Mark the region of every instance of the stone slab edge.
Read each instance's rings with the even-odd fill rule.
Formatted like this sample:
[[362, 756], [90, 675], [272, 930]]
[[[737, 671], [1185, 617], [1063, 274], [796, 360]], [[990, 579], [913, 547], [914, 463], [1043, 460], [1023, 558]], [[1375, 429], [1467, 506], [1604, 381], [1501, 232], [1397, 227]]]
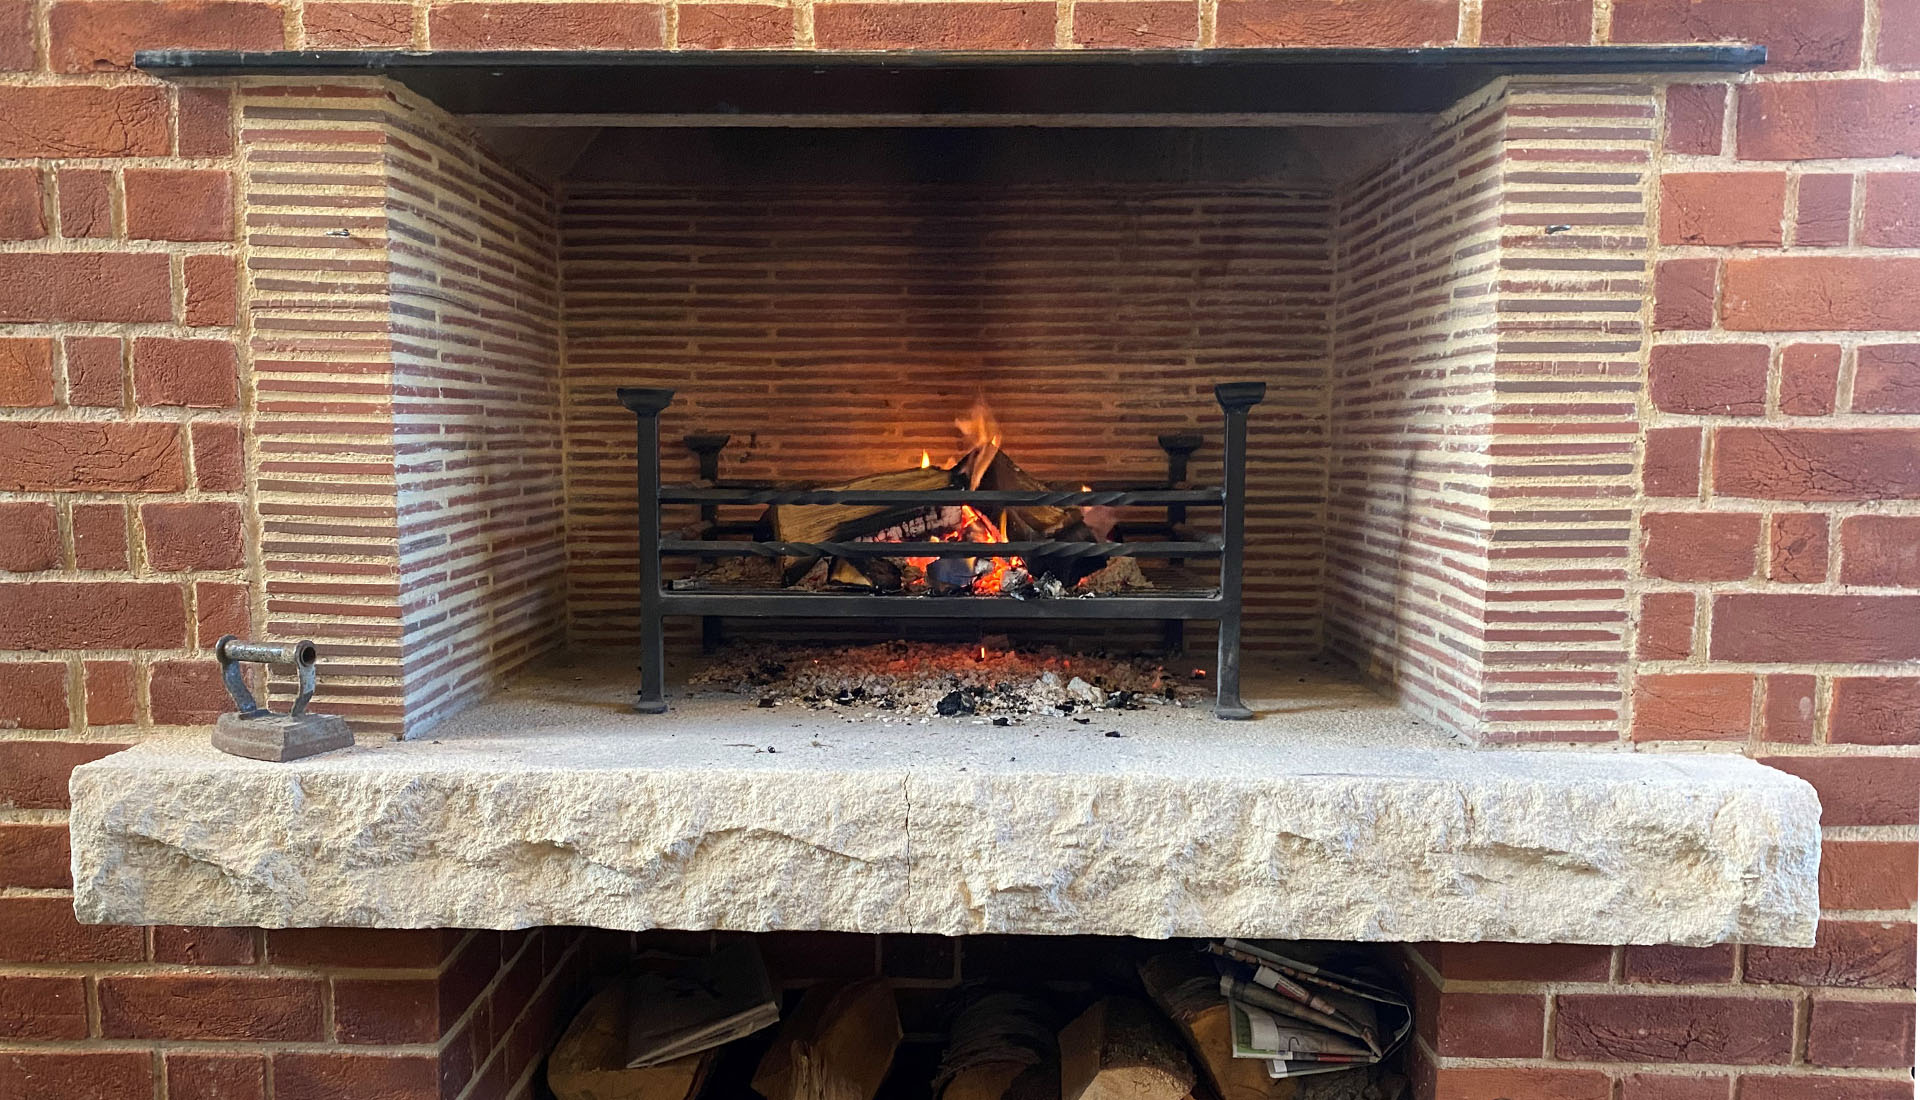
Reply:
[[1819, 801], [1806, 782], [1737, 756], [1611, 756], [1601, 778], [1580, 774], [1588, 753], [1481, 752], [1470, 775], [1410, 776], [1405, 753], [1382, 754], [1379, 769], [1221, 779], [1127, 774], [993, 774], [949, 768], [818, 771], [487, 766], [435, 770], [329, 769], [321, 763], [191, 768], [144, 745], [76, 769], [71, 784], [75, 913], [82, 922], [179, 925], [517, 928], [549, 924], [645, 928], [1260, 937], [1354, 940], [1811, 945], [1818, 911]]

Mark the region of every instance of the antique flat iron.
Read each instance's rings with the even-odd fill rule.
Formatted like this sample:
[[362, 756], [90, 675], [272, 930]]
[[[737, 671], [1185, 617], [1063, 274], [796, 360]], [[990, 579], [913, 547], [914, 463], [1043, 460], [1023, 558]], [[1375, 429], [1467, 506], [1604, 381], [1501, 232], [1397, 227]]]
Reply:
[[[306, 709], [317, 684], [317, 648], [311, 640], [282, 643], [249, 642], [228, 634], [215, 643], [214, 650], [221, 667], [223, 680], [237, 710], [219, 715], [212, 736], [213, 747], [230, 754], [264, 761], [286, 762], [353, 745], [353, 736], [345, 720], [339, 716], [309, 713]], [[242, 665], [250, 662], [295, 669], [299, 689], [288, 714], [279, 714], [257, 704], [245, 681]]]

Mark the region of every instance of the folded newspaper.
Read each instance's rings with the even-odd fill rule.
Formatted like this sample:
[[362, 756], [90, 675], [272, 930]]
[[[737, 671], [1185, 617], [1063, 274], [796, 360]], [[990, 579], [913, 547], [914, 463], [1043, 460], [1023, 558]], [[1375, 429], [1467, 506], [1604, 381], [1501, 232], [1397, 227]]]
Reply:
[[629, 990], [628, 1010], [631, 1014], [626, 1046], [628, 1068], [645, 1068], [715, 1047], [778, 1022], [778, 1003], [757, 948], [749, 940], [739, 940], [704, 958], [657, 960], [658, 964], [635, 977]]
[[1232, 938], [1209, 945], [1230, 1010], [1234, 1058], [1265, 1059], [1269, 1077], [1276, 1079], [1331, 1072], [1380, 1062], [1404, 1040], [1413, 1018], [1406, 998], [1395, 990], [1343, 975]]

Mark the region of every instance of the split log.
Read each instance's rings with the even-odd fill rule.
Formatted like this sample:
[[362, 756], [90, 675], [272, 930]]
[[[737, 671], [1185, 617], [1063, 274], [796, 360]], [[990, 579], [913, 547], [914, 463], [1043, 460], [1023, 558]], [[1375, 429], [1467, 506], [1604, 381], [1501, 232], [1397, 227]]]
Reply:
[[[820, 542], [843, 541], [867, 537], [908, 522], [925, 510], [911, 506], [859, 505], [772, 505], [768, 510], [775, 538], [787, 542]], [[819, 487], [835, 490], [899, 491], [926, 491], [953, 488], [953, 475], [949, 470], [927, 466], [871, 475], [837, 485]]]
[[1183, 1037], [1202, 1074], [1222, 1100], [1291, 1100], [1297, 1093], [1298, 1079], [1273, 1080], [1268, 1076], [1264, 1059], [1237, 1059], [1232, 1056], [1231, 1015], [1225, 998], [1220, 991], [1217, 970], [1205, 957], [1189, 952], [1158, 955], [1139, 964], [1139, 976], [1149, 996]]
[[1192, 1091], [1197, 1079], [1180, 1042], [1166, 1021], [1146, 1002], [1130, 997], [1110, 997], [1097, 1002], [1060, 1032], [1061, 1100], [1184, 1100]]
[[822, 983], [807, 990], [794, 1014], [783, 1021], [772, 1045], [759, 1064], [751, 1086], [768, 1100], [872, 1100], [889, 1070], [902, 1033], [892, 990], [884, 980], [873, 979], [850, 984]]
[[715, 1048], [642, 1069], [627, 1069], [626, 1041], [629, 1000], [627, 983], [621, 982], [593, 997], [573, 1019], [548, 1060], [547, 1083], [556, 1100], [684, 1100], [697, 1095], [719, 1051]]
[[1057, 1017], [1046, 1001], [1029, 994], [1003, 990], [976, 991], [954, 1016], [933, 1086], [937, 1100], [1059, 1100], [1060, 1076], [1056, 1035]]

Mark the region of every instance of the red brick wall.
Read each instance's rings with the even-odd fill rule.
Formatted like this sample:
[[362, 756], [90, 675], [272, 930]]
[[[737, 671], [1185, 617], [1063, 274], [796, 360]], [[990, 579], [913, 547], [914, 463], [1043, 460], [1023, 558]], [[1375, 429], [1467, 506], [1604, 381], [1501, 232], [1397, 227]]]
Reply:
[[[338, 959], [275, 954], [276, 935], [81, 928], [70, 921], [64, 867], [64, 775], [76, 763], [218, 705], [200, 643], [249, 622], [239, 521], [232, 134], [223, 92], [167, 87], [124, 71], [135, 46], [375, 46], [984, 47], [1764, 41], [1778, 60], [1755, 80], [1676, 89], [1663, 106], [1662, 260], [1656, 273], [1643, 483], [1662, 501], [1637, 519], [1634, 647], [1649, 664], [1632, 705], [1642, 740], [1715, 739], [1809, 778], [1827, 806], [1821, 944], [1813, 949], [1449, 947], [1421, 953], [1440, 1008], [1420, 1037], [1435, 1094], [1465, 1100], [1886, 1100], [1910, 1095], [1916, 799], [1920, 770], [1912, 695], [1920, 584], [1910, 552], [1920, 469], [1919, 243], [1920, 6], [1904, 0], [1202, 0], [1060, 0], [1056, 3], [535, 4], [0, 0], [0, 404], [0, 865], [0, 1096], [113, 1097], [195, 1096], [189, 1075], [232, 1074], [231, 1095], [313, 1096], [432, 1096], [479, 1064], [471, 1044], [517, 1032], [435, 1021], [379, 1024], [385, 1043], [365, 1053], [341, 1033], [341, 983], [377, 979], [379, 934], [348, 935], [349, 976]], [[139, 1008], [167, 983], [220, 1007], [172, 1021]], [[450, 962], [403, 961], [403, 984], [437, 983]], [[548, 948], [545, 934], [500, 937], [502, 959]], [[221, 1038], [171, 1039], [156, 1034], [186, 1025]], [[238, 1016], [224, 1010], [243, 994], [262, 1007]], [[500, 962], [494, 991], [522, 965]]]

